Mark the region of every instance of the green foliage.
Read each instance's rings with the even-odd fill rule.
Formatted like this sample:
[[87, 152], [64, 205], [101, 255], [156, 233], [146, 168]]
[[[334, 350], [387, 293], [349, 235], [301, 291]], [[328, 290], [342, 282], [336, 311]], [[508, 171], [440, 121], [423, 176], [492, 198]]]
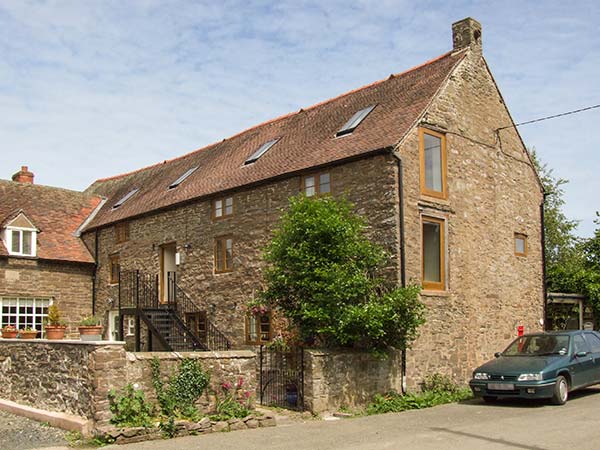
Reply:
[[143, 391], [134, 389], [133, 385], [130, 383], [125, 386], [119, 395], [113, 389], [109, 392], [108, 397], [110, 406], [110, 410], [113, 415], [110, 422], [116, 425], [136, 427], [142, 426], [147, 427], [152, 426], [153, 410], [151, 405], [147, 402]]
[[175, 436], [176, 432], [175, 420], [173, 416], [171, 415], [165, 420], [161, 420], [159, 424], [159, 426], [165, 438], [171, 438]]
[[375, 395], [373, 402], [366, 408], [366, 413], [370, 415], [392, 412], [398, 412], [415, 409], [421, 409], [448, 403], [456, 402], [468, 399], [473, 396], [469, 388], [461, 388], [448, 377], [440, 374], [434, 374], [426, 377], [422, 384], [422, 393], [408, 393], [403, 395], [393, 392], [383, 395], [379, 394]]
[[[219, 389], [215, 389], [216, 403], [216, 415], [211, 416], [211, 419], [219, 421], [224, 420], [228, 420], [234, 418], [242, 418], [246, 417], [252, 413], [251, 402], [251, 396], [250, 392], [243, 389], [244, 382], [243, 378], [239, 378], [236, 383], [225, 382], [221, 384]], [[219, 395], [219, 390], [222, 392]]]
[[160, 362], [158, 358], [151, 359], [152, 381], [160, 408], [163, 415], [169, 417], [174, 415], [180, 417], [191, 419], [198, 419], [199, 413], [195, 404], [209, 385], [210, 378], [209, 374], [205, 372], [197, 361], [189, 358], [182, 359], [177, 373], [171, 377], [166, 387], [165, 387], [160, 374]]
[[62, 318], [60, 310], [56, 304], [51, 304], [48, 309], [48, 313], [46, 319], [46, 324], [53, 326], [62, 326], [65, 324]]
[[98, 326], [102, 324], [102, 320], [99, 318], [95, 316], [87, 316], [82, 319], [79, 324], [81, 326]]
[[265, 250], [265, 260], [270, 264], [265, 273], [267, 287], [262, 296], [266, 302], [281, 309], [298, 329], [303, 338], [318, 338], [325, 346], [357, 346], [374, 350], [383, 349], [390, 345], [401, 346], [415, 338], [417, 329], [424, 321], [424, 307], [418, 297], [419, 288], [414, 286], [405, 289], [387, 285], [379, 274], [387, 259], [382, 248], [370, 242], [365, 236], [365, 220], [353, 213], [353, 205], [345, 200], [337, 200], [330, 197], [308, 198], [301, 195], [291, 199], [290, 210], [284, 214], [271, 242]]

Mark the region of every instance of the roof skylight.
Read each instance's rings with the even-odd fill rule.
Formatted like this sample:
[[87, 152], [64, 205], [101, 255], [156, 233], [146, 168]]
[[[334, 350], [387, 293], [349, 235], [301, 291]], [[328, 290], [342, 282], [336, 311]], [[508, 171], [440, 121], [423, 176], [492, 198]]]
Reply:
[[278, 142], [279, 138], [276, 138], [265, 143], [258, 148], [244, 163], [244, 165], [247, 165], [255, 162], [256, 161], [269, 150], [272, 146]]
[[135, 189], [134, 189], [128, 193], [117, 202], [114, 204], [112, 208], [115, 209], [119, 207], [132, 197], [133, 195], [139, 191], [139, 189], [137, 188]]
[[352, 133], [354, 130], [375, 107], [377, 105], [372, 105], [359, 111], [354, 114], [336, 134], [336, 136], [340, 136]]
[[196, 166], [189, 169], [176, 180], [168, 186], [168, 189], [171, 189], [175, 188], [190, 176], [193, 172], [197, 170], [199, 166]]

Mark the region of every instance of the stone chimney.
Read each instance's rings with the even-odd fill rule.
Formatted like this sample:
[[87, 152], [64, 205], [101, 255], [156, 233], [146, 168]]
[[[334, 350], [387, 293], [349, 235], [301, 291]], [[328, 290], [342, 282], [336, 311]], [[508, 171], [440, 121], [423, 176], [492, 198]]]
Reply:
[[482, 50], [482, 28], [479, 22], [472, 18], [469, 17], [452, 24], [453, 46], [454, 51], [458, 51], [468, 47], [474, 50], [481, 52]]
[[33, 184], [34, 179], [34, 175], [33, 173], [29, 171], [27, 166], [22, 166], [20, 171], [19, 171], [12, 176], [12, 180], [16, 182]]

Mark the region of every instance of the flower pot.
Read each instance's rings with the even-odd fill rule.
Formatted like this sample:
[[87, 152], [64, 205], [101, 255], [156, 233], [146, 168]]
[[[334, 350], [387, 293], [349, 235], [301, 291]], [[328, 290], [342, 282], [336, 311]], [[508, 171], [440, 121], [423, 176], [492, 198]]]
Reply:
[[17, 337], [18, 332], [19, 331], [15, 329], [11, 329], [9, 330], [2, 330], [2, 338], [8, 338], [13, 339]]
[[101, 324], [96, 326], [79, 326], [78, 328], [80, 335], [80, 339], [84, 341], [95, 341], [102, 340], [102, 328]]
[[22, 339], [34, 339], [37, 337], [38, 333], [37, 329], [32, 331], [21, 331], [19, 332], [21, 340]]
[[51, 340], [59, 340], [64, 339], [64, 337], [66, 330], [66, 326], [60, 325], [46, 325], [45, 327], [46, 335], [46, 339]]

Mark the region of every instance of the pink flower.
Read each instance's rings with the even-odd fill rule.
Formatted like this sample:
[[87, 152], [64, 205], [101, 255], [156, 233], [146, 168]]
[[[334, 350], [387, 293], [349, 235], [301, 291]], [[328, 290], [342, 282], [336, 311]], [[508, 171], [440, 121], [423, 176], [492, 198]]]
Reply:
[[244, 382], [243, 378], [241, 376], [238, 380], [237, 387], [239, 389], [243, 386]]
[[227, 382], [225, 382], [221, 384], [222, 389], [223, 389], [227, 391], [231, 389], [232, 386], [231, 383]]
[[249, 399], [251, 395], [252, 394], [248, 391], [245, 391], [244, 394], [243, 394], [246, 399]]

